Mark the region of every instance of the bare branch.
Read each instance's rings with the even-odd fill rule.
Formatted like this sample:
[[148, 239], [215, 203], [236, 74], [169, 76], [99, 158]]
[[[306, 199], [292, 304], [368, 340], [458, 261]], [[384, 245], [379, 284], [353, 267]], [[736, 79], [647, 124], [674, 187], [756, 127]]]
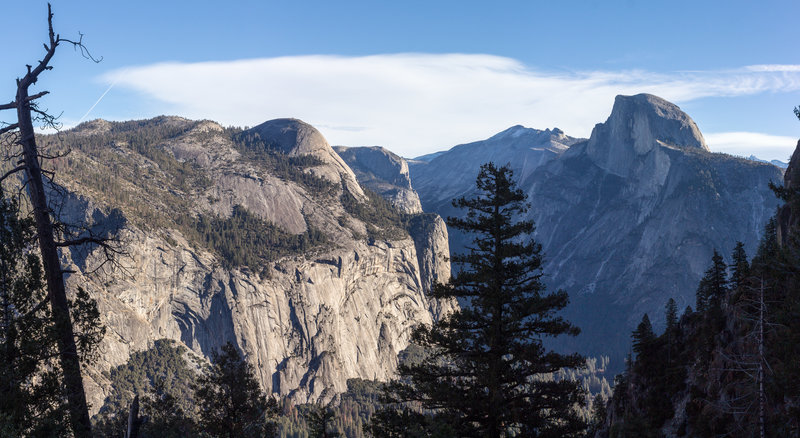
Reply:
[[80, 238], [56, 242], [56, 246], [61, 247], [65, 247], [78, 246], [83, 245], [88, 243], [100, 245], [101, 246], [108, 245], [109, 242], [113, 242], [115, 239], [101, 238], [90, 236], [86, 236]]
[[21, 316], [21, 318], [26, 318], [34, 314], [40, 310], [46, 305], [49, 303], [49, 297], [45, 296], [46, 297], [42, 300], [35, 306], [30, 310]]
[[27, 169], [27, 166], [23, 165], [21, 165], [7, 172], [1, 177], [0, 178], [0, 183], [6, 179], [8, 177], [20, 171]]
[[28, 96], [26, 100], [29, 102], [42, 97], [50, 93], [48, 92], [50, 91], [43, 91], [41, 92], [31, 96]]
[[12, 101], [12, 102], [5, 104], [0, 105], [0, 110], [4, 110], [15, 109], [17, 105], [17, 103], [16, 101]]
[[75, 41], [67, 39], [64, 39], [59, 37], [57, 41], [72, 44], [75, 50], [80, 50], [82, 56], [86, 59], [88, 59], [96, 63], [100, 63], [103, 59], [102, 55], [99, 59], [93, 57], [86, 46], [82, 42], [84, 34], [79, 32], [79, 40]]
[[14, 130], [18, 128], [18, 124], [16, 123], [14, 123], [2, 128], [0, 128], [0, 135], [2, 135], [6, 133]]

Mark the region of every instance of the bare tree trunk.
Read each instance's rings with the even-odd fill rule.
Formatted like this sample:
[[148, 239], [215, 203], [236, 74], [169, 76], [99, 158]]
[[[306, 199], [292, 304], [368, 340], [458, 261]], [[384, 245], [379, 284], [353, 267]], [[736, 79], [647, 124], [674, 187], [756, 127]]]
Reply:
[[16, 98], [19, 132], [26, 172], [27, 189], [33, 211], [51, 308], [58, 336], [59, 357], [63, 375], [63, 380], [68, 406], [70, 426], [75, 437], [91, 437], [91, 426], [83, 384], [79, 357], [77, 351], [73, 326], [70, 315], [60, 258], [54, 235], [54, 230], [46, 197], [44, 183], [31, 115], [31, 106], [28, 94], [29, 81], [27, 80], [31, 73], [19, 81]]
[[26, 74], [16, 81], [17, 89], [15, 99], [12, 103], [0, 105], [0, 110], [16, 110], [18, 122], [0, 129], [0, 134], [17, 130], [17, 141], [22, 150], [23, 164], [10, 172], [25, 171], [25, 183], [34, 216], [49, 300], [57, 334], [59, 359], [63, 377], [63, 384], [69, 416], [69, 425], [75, 438], [91, 437], [91, 426], [83, 384], [80, 363], [58, 249], [53, 222], [45, 191], [45, 179], [40, 164], [41, 156], [36, 143], [32, 117], [34, 112], [46, 122], [53, 122], [54, 118], [45, 112], [37, 109], [33, 101], [49, 93], [45, 91], [33, 95], [29, 95], [29, 87], [37, 83], [40, 73], [53, 68], [49, 64], [59, 44], [63, 42], [70, 43], [84, 55], [92, 59], [86, 50], [81, 40], [73, 41], [62, 38], [54, 33], [52, 20], [53, 15], [48, 3], [48, 42], [44, 44], [46, 55], [34, 66], [28, 65]]
[[758, 367], [758, 378], [759, 418], [759, 432], [761, 438], [765, 438], [765, 407], [764, 376], [764, 363], [765, 359], [764, 354], [764, 287], [763, 280], [762, 278], [761, 283], [759, 299], [759, 316]]

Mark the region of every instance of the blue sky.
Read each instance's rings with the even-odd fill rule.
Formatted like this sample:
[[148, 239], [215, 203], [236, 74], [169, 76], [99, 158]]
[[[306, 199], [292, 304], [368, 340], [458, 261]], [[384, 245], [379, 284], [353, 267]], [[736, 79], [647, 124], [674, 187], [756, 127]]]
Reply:
[[[69, 127], [85, 117], [121, 120], [171, 114], [216, 120], [226, 125], [253, 125], [276, 117], [298, 117], [317, 126], [332, 144], [384, 146], [409, 158], [486, 137], [516, 124], [542, 129], [557, 127], [574, 136], [588, 136], [594, 124], [606, 120], [616, 94], [653, 93], [673, 101], [693, 117], [713, 150], [787, 160], [800, 133], [800, 123], [791, 112], [800, 102], [800, 52], [793, 43], [800, 1], [508, 1], [300, 2], [249, 1], [229, 2], [138, 1], [134, 2], [54, 0], [56, 31], [69, 38], [84, 32], [87, 46], [104, 61], [94, 65], [64, 45], [53, 62], [55, 69], [43, 75], [38, 86], [51, 91], [44, 104]], [[45, 36], [46, 3], [38, 0], [6, 3], [0, 35], [5, 42], [4, 62], [0, 66], [0, 91], [11, 100], [15, 78], [40, 57]]]

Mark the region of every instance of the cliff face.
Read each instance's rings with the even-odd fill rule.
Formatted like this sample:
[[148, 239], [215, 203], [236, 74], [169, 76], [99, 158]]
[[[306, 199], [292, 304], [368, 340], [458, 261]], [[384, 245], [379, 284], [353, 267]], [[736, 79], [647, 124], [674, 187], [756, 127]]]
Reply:
[[[780, 208], [776, 216], [777, 236], [779, 242], [783, 245], [787, 244], [792, 231], [800, 228], [800, 218], [797, 211], [793, 211], [791, 204], [792, 203], [788, 202]], [[786, 195], [790, 197], [797, 196], [790, 193], [797, 192], [800, 181], [800, 141], [798, 141], [797, 147], [793, 153], [789, 164], [785, 172], [783, 187], [787, 191]]]
[[586, 148], [586, 153], [597, 166], [610, 173], [625, 177], [630, 173], [643, 158], [662, 147], [673, 147], [693, 149], [703, 151], [709, 151], [699, 130], [693, 120], [675, 105], [656, 96], [645, 94], [631, 96], [617, 96], [611, 114], [606, 122], [595, 126]]
[[[447, 232], [436, 215], [424, 215], [411, 220], [425, 224], [388, 241], [365, 237], [367, 224], [341, 201], [345, 189], [366, 209], [370, 207], [352, 171], [332, 150], [316, 130], [296, 120], [269, 122], [256, 128], [263, 145], [285, 148], [268, 154], [236, 141], [255, 131], [230, 132], [211, 122], [194, 122], [174, 117], [138, 122], [92, 122], [61, 135], [73, 148], [70, 162], [57, 163], [63, 183], [71, 194], [64, 200], [64, 220], [117, 230], [126, 254], [97, 273], [89, 274], [105, 260], [99, 248], [77, 248], [63, 256], [75, 273], [68, 278], [71, 286], [83, 285], [98, 302], [107, 334], [102, 344], [100, 361], [88, 369], [88, 395], [95, 411], [102, 406], [108, 382], [101, 372], [126, 361], [131, 352], [148, 348], [157, 339], [170, 337], [206, 358], [227, 342], [233, 342], [253, 365], [264, 389], [291, 397], [300, 402], [326, 400], [346, 388], [347, 378], [386, 379], [395, 374], [398, 352], [407, 346], [411, 330], [454, 308], [455, 304], [428, 299], [431, 282], [449, 277]], [[302, 130], [301, 141], [272, 136], [274, 127], [285, 134], [287, 125]], [[261, 248], [241, 236], [260, 237], [274, 234], [274, 248]], [[305, 162], [286, 161], [300, 156]], [[254, 234], [240, 234], [253, 227]]]
[[[709, 152], [694, 122], [676, 106], [652, 95], [619, 96], [607, 121], [596, 126], [589, 141], [577, 142], [536, 166], [522, 167], [529, 150], [509, 160], [532, 206], [526, 218], [534, 220], [537, 228], [534, 238], [543, 245], [545, 281], [550, 288], [567, 290], [572, 300], [564, 315], [583, 330], [577, 339], [558, 339], [558, 347], [591, 355], [610, 354], [612, 368], [619, 371], [630, 342], [629, 334], [646, 311], [660, 325], [665, 303], [672, 296], [681, 309], [694, 304], [694, 293], [703, 272], [707, 269], [714, 249], [728, 256], [738, 240], [743, 241], [749, 254], [754, 252], [763, 229], [778, 202], [767, 186], [770, 181], [779, 181], [782, 172], [774, 166]], [[472, 159], [470, 183], [455, 187], [451, 182], [421, 177], [446, 173], [453, 154], [459, 158], [464, 147], [458, 146], [425, 164], [412, 166], [412, 176], [425, 208], [444, 216], [463, 214], [439, 198], [441, 193], [470, 193], [483, 155]], [[450, 231], [452, 252], [463, 252], [469, 237]], [[513, 145], [505, 148], [508, 155], [519, 149]], [[500, 141], [494, 148], [504, 148]]]
[[335, 150], [355, 173], [360, 184], [367, 188], [376, 192], [391, 202], [393, 206], [403, 212], [412, 214], [421, 213], [422, 209], [418, 194], [412, 187], [408, 164], [406, 160], [379, 146], [367, 147], [353, 147], [335, 146]]
[[444, 153], [431, 154], [434, 158], [413, 160], [410, 163], [414, 189], [419, 193], [425, 211], [443, 212], [449, 207], [452, 200], [467, 193], [473, 189], [480, 164], [492, 161], [499, 165], [510, 164], [518, 180], [524, 180], [538, 167], [558, 157], [572, 145], [583, 140], [565, 135], [563, 131], [557, 128], [542, 131], [516, 125], [485, 140], [456, 146]]

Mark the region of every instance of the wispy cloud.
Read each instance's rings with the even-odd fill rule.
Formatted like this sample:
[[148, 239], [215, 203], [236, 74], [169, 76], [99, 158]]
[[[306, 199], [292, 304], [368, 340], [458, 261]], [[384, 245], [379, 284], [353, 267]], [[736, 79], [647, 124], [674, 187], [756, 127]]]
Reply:
[[715, 133], [705, 134], [704, 137], [711, 150], [717, 152], [724, 152], [729, 154], [747, 157], [754, 155], [761, 159], [768, 160], [776, 159], [781, 161], [788, 162], [791, 154], [797, 143], [797, 138], [784, 136], [778, 136], [760, 133], [748, 132], [725, 132], [721, 133]]
[[102, 78], [110, 84], [138, 91], [165, 104], [160, 110], [193, 118], [207, 118], [234, 125], [254, 125], [276, 117], [297, 117], [319, 127], [332, 144], [359, 145], [383, 145], [402, 155], [413, 156], [487, 137], [516, 123], [543, 129], [557, 126], [573, 136], [588, 136], [594, 124], [607, 118], [616, 94], [652, 93], [677, 103], [713, 96], [738, 96], [774, 91], [800, 90], [800, 66], [788, 65], [746, 66], [736, 70], [657, 73], [642, 70], [622, 71], [540, 71], [509, 58], [487, 55], [443, 54], [394, 54], [356, 57], [330, 56], [299, 56], [219, 62], [189, 63], [167, 63], [127, 68], [109, 73]]

